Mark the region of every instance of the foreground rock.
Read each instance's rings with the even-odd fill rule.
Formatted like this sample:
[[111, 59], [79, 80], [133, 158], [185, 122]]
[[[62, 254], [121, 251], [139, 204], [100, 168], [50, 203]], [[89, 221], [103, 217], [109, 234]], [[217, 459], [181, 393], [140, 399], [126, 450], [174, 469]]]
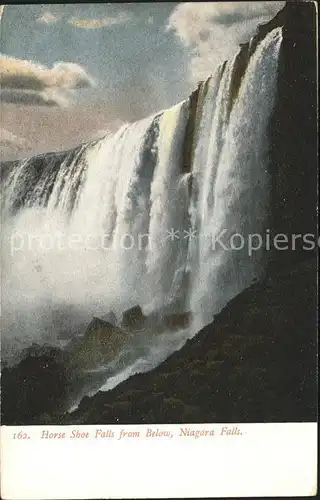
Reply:
[[134, 330], [138, 330], [143, 328], [144, 327], [146, 323], [146, 319], [147, 319], [142, 312], [141, 307], [138, 305], [129, 309], [124, 312], [122, 317], [121, 326], [126, 329]]
[[192, 317], [192, 313], [190, 312], [184, 312], [186, 313], [174, 314], [166, 316], [165, 315], [163, 322], [164, 330], [176, 331], [181, 329], [185, 329], [189, 327], [191, 325]]
[[[64, 350], [55, 347], [34, 345], [24, 351], [20, 362], [14, 366], [4, 368], [2, 372], [2, 423], [9, 425], [32, 424], [39, 420], [44, 423], [51, 422], [51, 418], [56, 419], [87, 393], [99, 389], [110, 375], [110, 369], [107, 364], [111, 361], [115, 360], [125, 346], [129, 344], [138, 327], [147, 327], [145, 335], [156, 335], [168, 330], [174, 330], [188, 326], [190, 319], [190, 313], [168, 316], [160, 322], [158, 318], [147, 318], [143, 316], [139, 305], [124, 313], [126, 331], [100, 318], [93, 318], [87, 327], [83, 336], [74, 338]], [[109, 313], [106, 317], [114, 322], [116, 318], [113, 313]]]
[[24, 351], [24, 357], [19, 364], [12, 367], [6, 367], [2, 370], [1, 379], [1, 421], [2, 425], [10, 425], [29, 424], [40, 415], [43, 422], [46, 422], [47, 416], [53, 419], [55, 414], [65, 411], [65, 406], [68, 390], [68, 377], [66, 369], [66, 360], [63, 352], [59, 349], [48, 346], [41, 347], [36, 345], [29, 348]]
[[116, 357], [124, 346], [128, 341], [130, 334], [124, 331], [110, 323], [99, 318], [93, 318], [87, 328], [83, 337], [75, 340], [69, 348], [69, 355], [70, 359], [69, 363], [70, 369], [89, 369], [95, 368], [102, 364], [110, 361]]
[[70, 415], [62, 417], [57, 423], [92, 424], [121, 423], [234, 422], [260, 422], [311, 421], [316, 418], [316, 360], [317, 304], [316, 263], [314, 258], [283, 274], [275, 275], [264, 283], [254, 285], [232, 300], [216, 318], [214, 322], [203, 329], [180, 350], [172, 355], [158, 367], [148, 373], [136, 375], [125, 381], [108, 393], [101, 392], [92, 397], [85, 397], [76, 411]]
[[126, 332], [99, 318], [93, 318], [83, 336], [72, 340], [65, 350], [55, 347], [34, 345], [24, 350], [19, 363], [11, 367], [7, 366], [2, 369], [1, 384], [1, 420], [3, 425], [16, 425], [33, 424], [39, 419], [44, 423], [50, 422], [52, 418], [58, 418], [55, 414], [63, 414], [75, 400], [79, 400], [85, 393], [93, 389], [98, 390], [106, 379], [106, 373], [102, 370], [96, 374], [93, 370], [114, 359], [128, 340], [130, 333]]

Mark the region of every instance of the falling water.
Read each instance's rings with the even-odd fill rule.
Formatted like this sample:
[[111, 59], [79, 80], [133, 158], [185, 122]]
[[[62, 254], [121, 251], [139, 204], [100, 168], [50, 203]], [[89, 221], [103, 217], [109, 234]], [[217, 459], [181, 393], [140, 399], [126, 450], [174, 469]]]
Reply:
[[[210, 321], [214, 313], [218, 312], [230, 299], [259, 277], [263, 271], [263, 251], [249, 255], [247, 243], [250, 234], [263, 234], [267, 227], [267, 215], [270, 190], [268, 172], [268, 124], [273, 107], [277, 76], [278, 56], [282, 38], [281, 29], [276, 29], [267, 35], [250, 60], [240, 88], [238, 96], [228, 119], [226, 111], [226, 99], [230, 90], [230, 76], [232, 68], [228, 64], [220, 83], [216, 98], [208, 148], [201, 148], [202, 136], [200, 136], [194, 165], [196, 182], [199, 190], [197, 211], [198, 223], [194, 222], [199, 231], [198, 246], [198, 259], [194, 274], [194, 282], [191, 292], [191, 309], [200, 316], [199, 321], [204, 324]], [[244, 238], [244, 247], [237, 250], [242, 244]], [[204, 106], [203, 113], [208, 112]]]
[[[43, 156], [15, 163], [4, 171], [2, 186], [3, 242], [2, 263], [4, 355], [33, 341], [57, 343], [66, 330], [70, 337], [80, 332], [93, 315], [102, 316], [112, 309], [119, 317], [124, 310], [139, 303], [146, 314], [157, 312], [169, 314], [189, 307], [196, 318], [193, 327], [173, 340], [173, 333], [156, 342], [145, 365], [150, 368], [179, 346], [184, 339], [193, 334], [230, 300], [263, 272], [263, 252], [249, 256], [246, 247], [241, 250], [226, 250], [213, 242], [224, 229], [223, 243], [228, 246], [232, 235], [239, 233], [245, 240], [250, 233], [261, 233], [267, 226], [269, 194], [267, 130], [276, 90], [278, 56], [282, 38], [281, 29], [275, 29], [265, 37], [251, 56], [230, 114], [230, 101], [234, 60], [218, 70], [207, 82], [197, 113], [200, 118], [194, 130], [192, 164], [188, 174], [183, 168], [184, 143], [190, 112], [189, 101], [184, 101], [174, 107], [132, 124], [126, 124], [116, 133], [68, 152]], [[62, 323], [57, 321], [58, 311], [63, 311]]]

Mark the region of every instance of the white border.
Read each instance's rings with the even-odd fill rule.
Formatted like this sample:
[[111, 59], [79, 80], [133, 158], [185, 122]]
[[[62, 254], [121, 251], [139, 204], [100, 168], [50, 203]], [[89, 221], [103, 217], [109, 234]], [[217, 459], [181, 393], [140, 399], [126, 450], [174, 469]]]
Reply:
[[[317, 423], [268, 423], [264, 424], [199, 424], [153, 425], [49, 426], [1, 427], [1, 492], [3, 500], [22, 500], [124, 498], [182, 498], [274, 496], [312, 496], [317, 494]], [[66, 433], [66, 437], [62, 439], [41, 439], [42, 431]], [[118, 439], [122, 428], [125, 432], [140, 432], [139, 437]], [[87, 432], [90, 438], [70, 439], [72, 431]], [[169, 432], [169, 437], [160, 436], [146, 437], [148, 430]], [[114, 437], [95, 438], [97, 428], [109, 434], [114, 433]], [[195, 437], [195, 431], [201, 434], [204, 430], [215, 431], [213, 435]], [[13, 434], [21, 432], [29, 437], [25, 439], [13, 439]], [[181, 428], [189, 428], [190, 436], [181, 436]], [[234, 434], [221, 433], [224, 427]]]

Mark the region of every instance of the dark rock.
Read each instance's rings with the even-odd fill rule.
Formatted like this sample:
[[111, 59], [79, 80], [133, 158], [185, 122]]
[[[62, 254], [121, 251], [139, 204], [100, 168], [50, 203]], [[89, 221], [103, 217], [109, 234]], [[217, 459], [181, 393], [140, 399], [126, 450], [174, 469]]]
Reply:
[[[291, 234], [302, 235], [309, 233], [316, 238], [317, 232], [317, 169], [318, 163], [317, 104], [317, 85], [316, 6], [315, 2], [287, 2], [285, 7], [270, 24], [283, 26], [283, 40], [280, 54], [276, 103], [270, 126], [270, 176], [272, 180], [272, 217], [270, 222], [271, 234], [285, 233], [291, 239]], [[280, 269], [286, 266], [291, 267], [306, 258], [306, 253], [311, 254], [310, 250], [303, 249], [303, 242], [301, 237], [286, 252], [280, 251], [270, 252], [269, 269]], [[263, 36], [266, 26], [260, 28], [259, 37]]]
[[192, 319], [192, 313], [190, 312], [184, 312], [186, 313], [174, 314], [165, 317], [163, 321], [163, 323], [164, 329], [168, 329], [173, 331], [181, 329], [184, 329], [189, 327]]
[[194, 134], [195, 130], [196, 116], [198, 104], [199, 94], [202, 84], [200, 83], [195, 91], [190, 94], [189, 101], [189, 114], [186, 126], [184, 142], [183, 147], [183, 157], [181, 173], [187, 173], [191, 172], [192, 158], [194, 143]]
[[126, 310], [123, 314], [121, 324], [122, 327], [135, 330], [138, 329], [142, 328], [145, 324], [146, 320], [146, 316], [142, 313], [141, 307], [138, 305]]
[[[198, 140], [199, 125], [201, 120], [203, 104], [208, 91], [210, 81], [212, 77], [210, 77], [204, 82], [199, 82], [197, 89], [192, 93], [189, 99], [189, 115], [185, 133], [185, 136], [183, 148], [184, 153], [183, 162], [183, 166], [182, 173], [191, 173], [191, 165], [193, 164], [195, 148]], [[189, 192], [190, 194], [193, 183], [193, 177], [190, 175], [189, 184]]]
[[[100, 388], [106, 378], [106, 371], [101, 369], [97, 373], [93, 370], [114, 359], [129, 339], [130, 334], [98, 318], [94, 318], [88, 326], [83, 337], [74, 338], [68, 345], [65, 350], [50, 346], [41, 346], [34, 344], [22, 351], [16, 365], [9, 367], [7, 363], [3, 363], [1, 380], [2, 414], [2, 423], [6, 425], [21, 425], [45, 423], [55, 423], [65, 411], [87, 391]], [[89, 369], [93, 369], [92, 374]]]
[[23, 352], [22, 359], [17, 365], [10, 367], [6, 367], [2, 370], [1, 383], [1, 420], [3, 425], [12, 425], [29, 424], [33, 423], [35, 418], [43, 414], [48, 414], [53, 415], [57, 412], [61, 412], [66, 409], [64, 406], [66, 399], [68, 387], [68, 382], [65, 367], [65, 358], [63, 353], [60, 349], [48, 346], [44, 347], [34, 345]]
[[130, 335], [119, 328], [99, 318], [93, 318], [86, 330], [83, 337], [75, 339], [71, 344], [69, 348], [69, 358], [70, 356], [69, 366], [77, 370], [81, 369], [96, 368], [100, 365], [114, 359], [128, 340]]
[[245, 73], [249, 59], [249, 43], [241, 44], [241, 49], [237, 55], [235, 61], [231, 77], [230, 88], [230, 94], [227, 111], [227, 115], [229, 118], [234, 103], [238, 95], [242, 79]]

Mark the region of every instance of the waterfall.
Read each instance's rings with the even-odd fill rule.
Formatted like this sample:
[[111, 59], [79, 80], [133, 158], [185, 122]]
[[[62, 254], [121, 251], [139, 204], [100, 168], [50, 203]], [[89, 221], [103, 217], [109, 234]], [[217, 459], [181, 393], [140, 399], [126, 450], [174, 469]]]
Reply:
[[[270, 188], [268, 170], [268, 125], [273, 107], [277, 76], [277, 63], [283, 32], [279, 28], [272, 31], [257, 48], [250, 60], [229, 118], [226, 109], [230, 88], [232, 68], [236, 58], [226, 67], [220, 80], [211, 84], [215, 104], [213, 112], [209, 94], [203, 108], [204, 121], [207, 114], [212, 117], [208, 140], [205, 133], [200, 135], [194, 159], [194, 173], [198, 194], [198, 204], [193, 210], [193, 223], [199, 234], [196, 261], [193, 265], [195, 275], [191, 292], [191, 309], [199, 315], [199, 326], [209, 322], [213, 314], [217, 312], [233, 297], [263, 273], [263, 251], [249, 255], [247, 243], [249, 235], [257, 234], [262, 235], [267, 228], [267, 217]], [[240, 248], [244, 239], [245, 245]]]
[[[70, 336], [78, 333], [93, 315], [103, 315], [112, 309], [118, 316], [129, 307], [139, 303], [146, 314], [178, 312], [190, 308], [195, 318], [194, 326], [185, 335], [185, 339], [207, 322], [233, 297], [263, 273], [263, 251], [249, 256], [246, 247], [241, 250], [225, 250], [212, 242], [225, 230], [224, 242], [237, 232], [245, 239], [252, 233], [260, 233], [266, 229], [269, 200], [268, 147], [267, 131], [276, 89], [278, 57], [282, 38], [281, 29], [275, 29], [262, 40], [251, 57], [231, 109], [232, 73], [236, 58], [217, 70], [208, 81], [197, 111], [199, 119], [194, 131], [191, 171], [186, 173], [182, 166], [187, 125], [191, 112], [188, 100], [136, 123], [126, 124], [115, 133], [68, 152], [46, 155], [17, 162], [4, 170], [2, 185], [2, 213], [3, 239], [2, 262], [4, 354], [17, 344], [26, 345], [33, 341], [59, 343], [59, 335], [68, 328]], [[65, 310], [66, 323], [57, 327], [56, 314], [59, 309]], [[162, 346], [161, 359], [178, 345], [169, 340], [170, 348]]]
[[183, 103], [165, 112], [160, 121], [160, 131], [158, 141], [158, 162], [151, 188], [150, 199], [151, 204], [149, 234], [151, 244], [146, 261], [148, 285], [147, 292], [150, 297], [147, 311], [156, 310], [173, 302], [182, 280], [187, 252], [187, 246], [171, 240], [167, 232], [173, 229], [182, 232], [186, 227], [186, 218], [188, 203], [188, 193], [183, 180], [186, 176], [181, 176], [181, 168], [183, 156], [182, 148], [184, 137], [184, 133], [188, 116], [186, 103]]

